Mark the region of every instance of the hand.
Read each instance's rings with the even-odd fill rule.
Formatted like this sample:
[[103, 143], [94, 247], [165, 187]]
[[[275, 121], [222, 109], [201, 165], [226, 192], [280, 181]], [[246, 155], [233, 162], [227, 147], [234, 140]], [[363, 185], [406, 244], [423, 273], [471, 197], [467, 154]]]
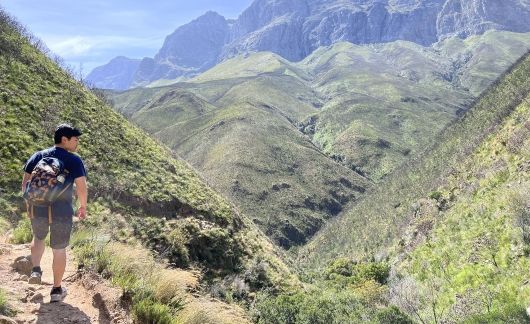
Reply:
[[84, 206], [80, 207], [77, 211], [76, 216], [80, 219], [78, 220], [83, 220], [85, 219], [87, 215], [86, 211], [86, 207], [82, 207]]

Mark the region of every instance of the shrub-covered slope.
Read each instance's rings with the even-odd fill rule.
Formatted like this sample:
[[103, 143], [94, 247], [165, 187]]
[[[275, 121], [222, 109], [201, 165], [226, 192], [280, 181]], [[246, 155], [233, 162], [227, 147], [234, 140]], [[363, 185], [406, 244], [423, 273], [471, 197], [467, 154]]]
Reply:
[[[88, 171], [89, 191], [89, 218], [87, 227], [100, 233], [100, 238], [123, 241], [137, 240], [176, 266], [184, 268], [201, 267], [209, 280], [220, 280], [224, 278], [241, 279], [249, 290], [249, 284], [254, 290], [288, 283], [292, 278], [270, 243], [251, 223], [223, 198], [209, 187], [192, 169], [189, 165], [110, 108], [42, 53], [42, 47], [17, 23], [4, 12], [0, 10], [0, 137], [2, 141], [0, 148], [0, 219], [3, 230], [7, 221], [13, 223], [25, 215], [20, 193], [20, 186], [23, 164], [33, 152], [53, 145], [53, 131], [56, 125], [63, 122], [72, 123], [84, 132], [81, 138], [79, 155], [84, 159]], [[258, 263], [261, 268], [259, 283], [240, 278]]]
[[[348, 203], [357, 199], [371, 184], [368, 180], [325, 156], [298, 128], [299, 122], [317, 111], [318, 99], [310, 88], [294, 73], [283, 74], [289, 68], [286, 62], [271, 54], [257, 54], [257, 60], [266, 60], [272, 72], [259, 77], [244, 77], [248, 67], [253, 75], [255, 66], [247, 60], [233, 62], [242, 69], [232, 71], [240, 73], [224, 80], [215, 80], [216, 73], [201, 75], [203, 82], [192, 83], [163, 88], [139, 89], [116, 95], [114, 99], [115, 107], [134, 121], [151, 132], [199, 170], [212, 186], [227, 196], [267, 234], [276, 242], [284, 247], [303, 244], [331, 217], [341, 212]], [[138, 105], [133, 97], [142, 99], [142, 105]], [[222, 70], [225, 66], [213, 68]], [[187, 98], [194, 98], [193, 103]]]
[[436, 134], [466, 109], [475, 96], [530, 47], [530, 34], [489, 32], [484, 35], [465, 40], [449, 39], [432, 47], [423, 47], [413, 43], [400, 41], [392, 43], [364, 46], [343, 43], [321, 48], [301, 62], [293, 63], [271, 53], [258, 53], [229, 60], [218, 65], [189, 82], [158, 88], [141, 88], [114, 94], [112, 98], [115, 108], [160, 139], [200, 171], [213, 187], [226, 195], [259, 225], [273, 240], [286, 247], [302, 244], [318, 230], [327, 219], [348, 208], [349, 203], [357, 200], [361, 192], [372, 186], [358, 174], [378, 182], [405, 161], [413, 157], [434, 139]]
[[[466, 200], [480, 182], [474, 183], [475, 188], [470, 191], [455, 187], [449, 189], [449, 193], [442, 194], [436, 191], [440, 185], [448, 186], [450, 180], [458, 169], [462, 169], [468, 159], [474, 159], [478, 153], [477, 149], [488, 137], [497, 134], [504, 123], [508, 123], [516, 107], [526, 102], [530, 87], [528, 76], [530, 72], [530, 56], [526, 55], [506, 74], [481, 96], [466, 114], [439, 134], [436, 144], [411, 161], [393, 174], [391, 178], [367, 196], [349, 212], [328, 226], [304, 248], [311, 263], [320, 264], [338, 255], [348, 255], [356, 257], [363, 257], [382, 250], [403, 237], [407, 225], [415, 218], [432, 209], [434, 214], [442, 213], [452, 205], [452, 200], [461, 198]], [[507, 176], [510, 171], [501, 161], [496, 168]], [[521, 146], [526, 139], [524, 128], [518, 134]], [[519, 127], [524, 126], [526, 121], [519, 117]], [[433, 204], [420, 198], [436, 200]], [[487, 173], [487, 167], [481, 171]], [[492, 154], [497, 150], [491, 149]]]

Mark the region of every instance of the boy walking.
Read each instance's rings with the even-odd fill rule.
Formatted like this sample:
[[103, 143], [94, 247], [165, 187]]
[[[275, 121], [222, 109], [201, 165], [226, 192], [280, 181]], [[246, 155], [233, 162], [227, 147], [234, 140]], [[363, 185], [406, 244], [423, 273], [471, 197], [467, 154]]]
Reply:
[[[66, 248], [69, 244], [74, 212], [72, 204], [73, 188], [75, 183], [78, 198], [80, 202], [80, 207], [76, 213], [80, 220], [86, 219], [87, 190], [86, 171], [83, 162], [79, 156], [73, 153], [77, 151], [81, 131], [67, 124], [62, 124], [57, 127], [54, 136], [54, 146], [45, 150], [37, 152], [27, 161], [24, 167], [24, 173], [22, 187], [28, 206], [28, 214], [31, 219], [33, 235], [31, 246], [31, 255], [33, 267], [29, 280], [29, 284], [40, 284], [42, 275], [40, 264], [45, 247], [45, 238], [50, 231], [50, 243], [53, 253], [53, 262], [52, 266], [54, 282], [50, 297], [51, 303], [63, 300], [66, 295], [66, 288], [61, 285], [66, 266]], [[45, 197], [46, 203], [36, 203], [35, 196]], [[49, 198], [55, 188], [61, 188], [58, 192], [53, 193], [53, 198]]]

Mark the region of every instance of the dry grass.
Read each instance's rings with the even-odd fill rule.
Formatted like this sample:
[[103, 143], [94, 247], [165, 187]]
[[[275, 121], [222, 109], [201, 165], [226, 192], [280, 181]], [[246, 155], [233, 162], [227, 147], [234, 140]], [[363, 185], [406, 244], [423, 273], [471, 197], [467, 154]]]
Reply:
[[200, 276], [197, 271], [186, 271], [179, 269], [169, 269], [166, 264], [155, 261], [150, 251], [140, 246], [133, 246], [120, 243], [111, 243], [106, 248], [112, 260], [112, 268], [119, 269], [120, 273], [132, 274], [137, 278], [141, 278], [157, 300], [165, 304], [171, 304], [181, 300], [185, 306], [177, 312], [176, 323], [250, 323], [243, 310], [237, 306], [227, 304], [217, 300], [200, 297], [191, 293], [198, 291]]
[[178, 323], [193, 324], [220, 323], [218, 324], [224, 323], [228, 324], [237, 323], [251, 323], [249, 319], [245, 315], [244, 311], [239, 307], [234, 305], [230, 305], [214, 300], [209, 300], [201, 298], [190, 301], [178, 315], [177, 320]]
[[177, 298], [185, 299], [187, 297], [187, 292], [196, 291], [199, 285], [199, 279], [197, 275], [191, 272], [177, 269], [163, 269], [155, 274], [152, 279], [155, 297], [159, 300], [168, 302]]

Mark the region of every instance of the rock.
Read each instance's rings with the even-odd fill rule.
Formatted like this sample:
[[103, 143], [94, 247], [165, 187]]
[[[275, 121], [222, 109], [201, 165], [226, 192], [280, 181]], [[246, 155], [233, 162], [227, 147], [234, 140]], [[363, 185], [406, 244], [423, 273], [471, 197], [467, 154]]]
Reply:
[[22, 256], [17, 258], [16, 258], [12, 266], [18, 273], [23, 274], [29, 276], [31, 273], [32, 267], [31, 256]]
[[444, 38], [452, 36], [457, 36], [463, 38], [473, 35], [481, 34], [488, 30], [494, 29], [499, 30], [507, 30], [517, 32], [527, 32], [529, 27], [530, 7], [517, 0], [506, 0], [502, 1], [494, 0], [446, 0], [444, 6], [438, 15], [437, 24], [437, 30], [440, 38]]
[[44, 299], [43, 295], [40, 293], [35, 293], [29, 300], [30, 302], [35, 303], [42, 303]]
[[26, 281], [26, 283], [29, 279], [30, 278], [26, 275], [25, 274], [21, 275], [18, 279], [20, 281]]
[[17, 322], [15, 320], [5, 316], [1, 315], [0, 316], [0, 324], [17, 324]]

